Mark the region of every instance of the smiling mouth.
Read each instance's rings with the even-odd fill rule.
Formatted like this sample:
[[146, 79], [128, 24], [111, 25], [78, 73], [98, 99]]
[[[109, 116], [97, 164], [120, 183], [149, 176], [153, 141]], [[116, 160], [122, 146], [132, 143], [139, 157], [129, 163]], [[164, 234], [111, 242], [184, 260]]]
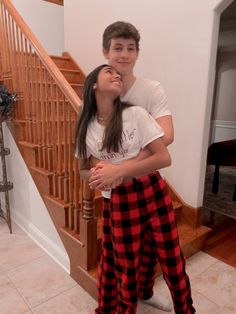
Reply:
[[111, 83], [114, 83], [120, 85], [121, 85], [121, 81], [114, 81]]
[[121, 61], [117, 63], [122, 64], [128, 65], [131, 63], [129, 62], [125, 62]]

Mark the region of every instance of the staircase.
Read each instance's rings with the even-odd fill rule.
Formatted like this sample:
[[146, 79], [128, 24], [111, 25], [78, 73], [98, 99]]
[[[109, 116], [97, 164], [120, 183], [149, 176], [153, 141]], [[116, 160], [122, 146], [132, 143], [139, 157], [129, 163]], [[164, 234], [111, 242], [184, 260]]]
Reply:
[[[18, 99], [13, 119], [8, 125], [53, 221], [70, 259], [70, 266], [71, 276], [96, 299], [96, 288], [97, 266], [100, 254], [101, 246], [101, 196], [90, 189], [85, 181], [81, 180], [79, 174], [79, 162], [74, 156], [74, 133], [77, 117], [81, 107], [82, 88], [85, 75], [82, 70], [74, 61], [68, 53], [64, 53], [63, 56], [53, 56], [49, 57], [8, 0], [0, 0], [0, 50], [1, 54], [0, 63], [0, 76], [10, 92], [17, 91]], [[200, 224], [200, 211], [185, 204], [170, 185], [168, 185], [175, 209], [181, 244], [185, 256], [189, 257], [201, 249], [209, 229]]]

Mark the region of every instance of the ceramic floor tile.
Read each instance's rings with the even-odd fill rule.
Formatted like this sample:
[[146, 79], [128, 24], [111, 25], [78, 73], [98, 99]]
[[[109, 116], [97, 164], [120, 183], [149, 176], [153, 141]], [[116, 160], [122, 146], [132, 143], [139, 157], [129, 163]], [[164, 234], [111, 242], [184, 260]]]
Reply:
[[94, 313], [94, 309], [97, 307], [97, 302], [85, 291], [81, 287], [77, 285], [77, 286], [51, 299], [37, 307], [33, 309], [33, 314], [43, 314], [47, 313], [54, 314], [89, 314]]
[[150, 308], [150, 306], [140, 301], [139, 300], [137, 310], [137, 314], [143, 314], [147, 312]]
[[[167, 312], [165, 311], [163, 311], [159, 309], [155, 308], [152, 306], [143, 304], [140, 301], [138, 304], [138, 309], [137, 314], [166, 314]], [[174, 310], [170, 311], [172, 312], [168, 312], [169, 314], [174, 314]], [[140, 305], [142, 304], [142, 306]]]
[[9, 277], [26, 301], [32, 308], [59, 294], [77, 285], [77, 283], [57, 264], [48, 256], [44, 256], [14, 269], [8, 272]]
[[[10, 233], [10, 231], [7, 224], [4, 219], [0, 218], [0, 237], [4, 235], [9, 235]], [[16, 223], [12, 221], [11, 226], [12, 224], [12, 232], [15, 234], [21, 234], [19, 233], [23, 234], [24, 232]]]
[[[192, 288], [192, 295], [194, 306], [196, 310], [196, 313], [201, 314], [230, 314], [230, 312], [227, 312], [224, 307], [218, 305], [196, 291], [195, 292]], [[167, 313], [156, 308], [150, 307], [149, 306], [148, 310], [139, 313], [146, 314], [162, 314]], [[159, 286], [161, 290], [160, 292], [163, 297], [165, 293], [167, 296], [169, 292], [168, 291], [164, 291], [166, 290], [164, 285], [161, 280], [155, 289], [155, 293], [157, 293], [157, 287]], [[170, 314], [174, 314], [174, 308], [171, 312], [167, 312]], [[167, 297], [167, 299], [171, 300], [170, 296], [168, 296]]]
[[205, 296], [204, 296], [193, 289], [192, 290], [192, 294], [195, 310], [196, 308], [196, 313], [201, 314], [228, 314], [230, 313], [226, 311], [225, 308], [211, 301]]
[[[153, 291], [154, 291], [154, 295], [156, 295], [165, 300], [167, 300], [172, 303], [171, 296], [168, 288], [162, 276], [160, 276], [156, 279], [155, 283]], [[162, 311], [153, 307], [149, 306], [148, 310], [144, 313], [146, 314], [150, 314], [148, 313], [155, 314], [162, 314], [167, 312]], [[173, 314], [174, 314], [174, 310], [170, 311], [172, 312], [168, 312], [168, 313]]]
[[2, 269], [6, 271], [16, 267], [24, 264], [31, 260], [38, 258], [42, 256], [46, 256], [45, 252], [37, 245], [24, 233], [15, 233], [11, 234], [3, 235], [0, 238], [0, 253], [1, 251], [0, 260], [0, 265]]
[[17, 290], [6, 275], [4, 273], [0, 273], [0, 312], [3, 314], [12, 314], [14, 313], [21, 314], [26, 312], [29, 311], [29, 308], [22, 298]]
[[219, 261], [215, 258], [201, 251], [199, 252], [193, 256], [187, 259], [186, 264], [186, 270], [190, 280], [193, 280], [193, 278], [205, 271], [214, 264], [218, 262]]
[[195, 277], [191, 283], [194, 290], [200, 293], [205, 296], [210, 300], [215, 303], [224, 308], [225, 311], [231, 313], [236, 313], [236, 269], [224, 263], [219, 261], [211, 266], [211, 267], [200, 275]]

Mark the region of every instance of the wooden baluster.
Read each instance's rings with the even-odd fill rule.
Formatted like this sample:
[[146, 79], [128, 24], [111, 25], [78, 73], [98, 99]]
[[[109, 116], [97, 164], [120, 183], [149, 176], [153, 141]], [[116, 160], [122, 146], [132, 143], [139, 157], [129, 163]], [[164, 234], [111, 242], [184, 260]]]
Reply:
[[[81, 204], [82, 196], [81, 189], [79, 171], [79, 162], [77, 158], [75, 156], [74, 158], [73, 164], [74, 174], [74, 187], [73, 191], [74, 207], [75, 215], [74, 213], [75, 221], [75, 229], [76, 233], [80, 234], [80, 222]], [[81, 194], [81, 198], [80, 196]]]
[[57, 138], [58, 144], [58, 166], [57, 164], [58, 172], [58, 197], [61, 199], [63, 199], [64, 194], [63, 193], [63, 176], [62, 178], [63, 172], [63, 153], [64, 155], [63, 148], [63, 141], [62, 132], [63, 132], [61, 119], [62, 115], [61, 106], [62, 108], [63, 104], [61, 101], [61, 93], [59, 89], [57, 87], [57, 101], [58, 105], [57, 110], [57, 130], [58, 140]]

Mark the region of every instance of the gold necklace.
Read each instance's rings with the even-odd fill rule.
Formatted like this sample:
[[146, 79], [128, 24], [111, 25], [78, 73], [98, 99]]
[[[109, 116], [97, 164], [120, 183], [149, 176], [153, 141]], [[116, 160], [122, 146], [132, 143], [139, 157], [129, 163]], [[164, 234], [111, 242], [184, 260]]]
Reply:
[[109, 120], [111, 115], [110, 115], [107, 117], [102, 117], [98, 115], [97, 116], [97, 120], [103, 122], [108, 121]]

